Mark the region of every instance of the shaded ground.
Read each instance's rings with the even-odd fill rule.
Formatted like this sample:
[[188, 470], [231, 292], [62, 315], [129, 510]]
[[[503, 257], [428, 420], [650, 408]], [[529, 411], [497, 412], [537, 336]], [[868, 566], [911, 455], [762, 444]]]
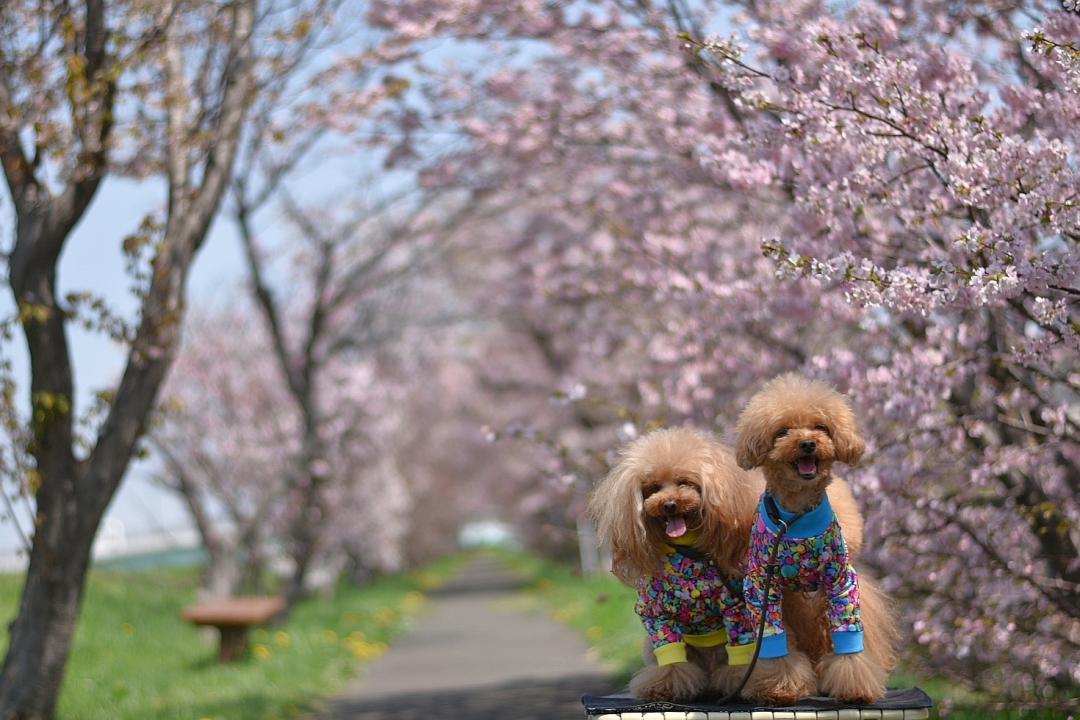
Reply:
[[607, 693], [614, 689], [604, 669], [587, 656], [587, 645], [572, 631], [560, 625], [541, 612], [526, 609], [514, 601], [521, 583], [492, 558], [482, 557], [433, 596], [430, 609], [416, 624], [414, 631], [394, 644], [386, 655], [366, 668], [362, 676], [339, 698], [328, 703], [317, 717], [321, 720], [487, 720], [498, 717], [532, 720], [584, 717], [580, 701], [581, 693]]

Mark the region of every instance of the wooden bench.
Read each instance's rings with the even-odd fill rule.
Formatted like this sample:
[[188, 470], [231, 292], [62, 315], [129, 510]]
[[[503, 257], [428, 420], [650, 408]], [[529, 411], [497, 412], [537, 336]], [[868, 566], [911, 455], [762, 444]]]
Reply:
[[285, 608], [284, 598], [265, 596], [239, 596], [204, 601], [183, 610], [181, 616], [185, 620], [199, 626], [214, 626], [219, 630], [220, 640], [218, 659], [223, 664], [242, 658], [246, 650], [248, 629], [252, 626], [265, 624]]

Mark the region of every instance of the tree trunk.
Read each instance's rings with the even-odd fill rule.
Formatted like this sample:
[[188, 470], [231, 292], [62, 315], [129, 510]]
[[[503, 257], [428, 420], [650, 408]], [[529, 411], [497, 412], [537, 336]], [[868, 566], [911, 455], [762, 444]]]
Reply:
[[315, 533], [308, 523], [301, 520], [294, 527], [292, 535], [293, 547], [292, 556], [293, 564], [293, 571], [286, 587], [285, 595], [287, 604], [285, 615], [290, 614], [294, 606], [306, 596], [306, 579], [315, 555]]
[[[58, 513], [40, 527], [36, 534], [18, 616], [11, 626], [11, 642], [3, 666], [0, 696], [3, 700], [0, 716], [7, 720], [49, 720], [53, 716], [83, 597], [91, 547], [96, 526]], [[49, 503], [39, 494], [43, 514], [50, 511]], [[74, 505], [68, 500], [53, 498], [52, 500]]]
[[36, 460], [36, 514], [30, 561], [17, 617], [11, 625], [10, 643], [0, 675], [0, 717], [4, 720], [48, 720], [53, 714], [83, 595], [90, 550], [100, 516], [85, 510], [84, 469], [73, 455], [73, 379], [63, 314], [55, 298], [55, 266], [62, 244], [50, 225], [50, 219], [61, 216], [43, 194], [23, 204], [17, 227], [16, 244], [10, 263], [11, 290], [19, 308], [33, 308], [22, 321], [30, 358], [33, 441], [30, 448]]
[[576, 524], [580, 566], [582, 574], [586, 576], [595, 575], [602, 572], [599, 542], [593, 521], [584, 510], [588, 495], [588, 490], [582, 480], [576, 479], [575, 486]]
[[207, 547], [208, 558], [204, 578], [204, 589], [200, 594], [206, 598], [216, 598], [231, 597], [237, 594], [240, 588], [243, 575], [237, 547], [227, 544], [223, 544], [212, 551]]
[[265, 579], [265, 558], [260, 548], [251, 546], [244, 560], [240, 584], [241, 592], [256, 594], [265, 594], [267, 590]]
[[309, 378], [305, 383], [305, 392], [301, 405], [305, 418], [305, 436], [301, 465], [305, 478], [301, 494], [302, 498], [291, 529], [291, 556], [295, 566], [285, 592], [287, 607], [281, 618], [288, 617], [297, 602], [303, 599], [306, 593], [306, 583], [308, 574], [320, 548], [322, 525], [326, 516], [322, 498], [322, 488], [326, 481], [325, 471], [318, 466], [324, 463], [324, 451], [318, 435], [319, 423], [313, 382]]

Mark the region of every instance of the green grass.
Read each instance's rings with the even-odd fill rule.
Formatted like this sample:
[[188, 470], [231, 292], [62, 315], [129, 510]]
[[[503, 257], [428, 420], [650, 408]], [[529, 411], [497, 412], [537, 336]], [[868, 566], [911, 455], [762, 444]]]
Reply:
[[[316, 699], [333, 694], [358, 672], [361, 665], [384, 652], [388, 643], [408, 628], [410, 619], [423, 610], [423, 591], [432, 587], [455, 568], [460, 560], [452, 557], [420, 573], [387, 576], [361, 589], [342, 584], [333, 600], [314, 600], [299, 604], [286, 626], [252, 631], [250, 657], [225, 667], [216, 662], [217, 638], [214, 629], [200, 631], [180, 619], [180, 610], [193, 601], [199, 583], [196, 569], [96, 570], [92, 572], [61, 694], [58, 714], [59, 720], [203, 720], [271, 720], [299, 717]], [[11, 617], [17, 605], [22, 576], [0, 575], [0, 617]]]
[[[641, 666], [641, 646], [644, 636], [640, 621], [634, 612], [635, 592], [624, 586], [611, 576], [583, 577], [568, 568], [525, 555], [504, 552], [503, 556], [509, 565], [529, 579], [531, 590], [552, 612], [556, 619], [582, 632], [600, 657], [624, 681]], [[889, 678], [892, 687], [918, 686], [934, 699], [935, 707], [951, 708], [946, 717], [958, 720], [1047, 720], [1064, 718], [1066, 714], [1059, 711], [996, 711], [988, 709], [986, 699], [943, 679], [898, 670]]]

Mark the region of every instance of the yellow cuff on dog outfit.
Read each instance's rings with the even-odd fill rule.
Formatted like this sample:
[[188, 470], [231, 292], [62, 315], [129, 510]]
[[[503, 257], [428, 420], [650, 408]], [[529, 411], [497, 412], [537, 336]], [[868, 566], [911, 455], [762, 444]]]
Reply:
[[723, 645], [728, 642], [728, 636], [726, 630], [722, 628], [706, 634], [688, 634], [684, 635], [685, 642], [689, 645], [696, 647], [707, 648], [715, 647], [719, 645]]
[[686, 645], [682, 642], [676, 642], [663, 645], [654, 649], [654, 653], [656, 657], [658, 665], [663, 666], [674, 664], [687, 662]]
[[727, 645], [726, 648], [729, 666], [747, 665], [751, 662], [756, 646], [757, 642], [753, 642], [743, 645]]

